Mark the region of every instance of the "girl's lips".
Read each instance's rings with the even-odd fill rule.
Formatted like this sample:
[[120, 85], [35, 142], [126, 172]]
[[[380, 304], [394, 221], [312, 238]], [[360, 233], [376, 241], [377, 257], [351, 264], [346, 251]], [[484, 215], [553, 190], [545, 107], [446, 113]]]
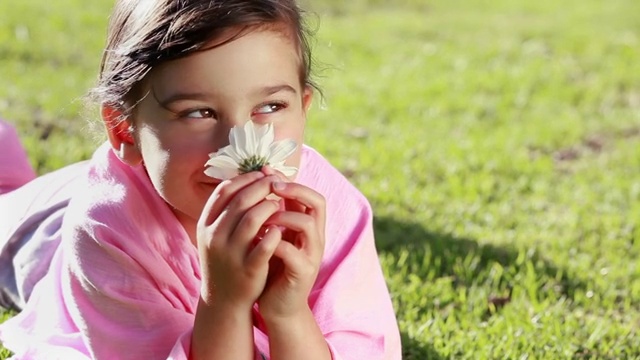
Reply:
[[215, 178], [207, 177], [205, 178], [199, 178], [197, 181], [207, 185], [216, 185], [220, 184], [223, 180]]
[[209, 189], [214, 189], [222, 182], [220, 181], [204, 181], [200, 183], [205, 187]]

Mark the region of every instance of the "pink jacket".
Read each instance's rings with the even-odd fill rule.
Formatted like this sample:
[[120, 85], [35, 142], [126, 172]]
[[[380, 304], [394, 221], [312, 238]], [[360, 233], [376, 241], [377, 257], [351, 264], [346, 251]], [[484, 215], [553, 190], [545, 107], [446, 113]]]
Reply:
[[[106, 144], [97, 150], [85, 171], [87, 175], [76, 184], [59, 232], [61, 239], [47, 274], [35, 287], [25, 308], [21, 313], [0, 326], [0, 341], [15, 353], [16, 359], [187, 359], [200, 285], [199, 260], [196, 249], [166, 204], [156, 193], [142, 167], [132, 168], [121, 163]], [[304, 147], [298, 182], [306, 185], [325, 195], [327, 206], [326, 248], [318, 278], [310, 295], [309, 304], [335, 359], [401, 359], [400, 337], [388, 290], [380, 267], [374, 243], [371, 208], [363, 195], [320, 155], [309, 147]], [[253, 327], [257, 351], [268, 356], [268, 339], [263, 328]]]

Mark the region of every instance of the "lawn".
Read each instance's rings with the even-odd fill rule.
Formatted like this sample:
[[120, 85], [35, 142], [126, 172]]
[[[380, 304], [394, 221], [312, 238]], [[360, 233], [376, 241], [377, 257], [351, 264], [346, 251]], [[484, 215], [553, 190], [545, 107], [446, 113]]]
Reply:
[[[396, 1], [360, 0], [348, 2], [308, 1], [315, 9], [317, 76], [326, 98], [312, 109], [306, 141], [323, 153], [366, 194], [374, 208], [377, 245], [402, 332], [404, 359], [640, 359], [640, 177], [640, 2], [636, 0], [572, 0], [562, 1], [470, 0]], [[84, 106], [82, 97], [95, 81], [110, 0], [0, 1], [0, 114], [18, 126], [35, 167], [41, 174], [89, 156], [96, 145], [96, 108]]]

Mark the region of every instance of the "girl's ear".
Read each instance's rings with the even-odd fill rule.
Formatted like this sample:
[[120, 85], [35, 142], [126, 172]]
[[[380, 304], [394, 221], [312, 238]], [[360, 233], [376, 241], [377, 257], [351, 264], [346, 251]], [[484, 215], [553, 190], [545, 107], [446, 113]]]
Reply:
[[133, 166], [140, 164], [142, 161], [142, 156], [133, 136], [133, 128], [130, 123], [130, 120], [124, 117], [121, 111], [112, 106], [103, 104], [101, 108], [101, 113], [106, 129], [109, 141], [115, 153], [123, 163]]
[[305, 86], [302, 96], [302, 104], [305, 115], [305, 117], [312, 103], [313, 97], [313, 89], [309, 86]]

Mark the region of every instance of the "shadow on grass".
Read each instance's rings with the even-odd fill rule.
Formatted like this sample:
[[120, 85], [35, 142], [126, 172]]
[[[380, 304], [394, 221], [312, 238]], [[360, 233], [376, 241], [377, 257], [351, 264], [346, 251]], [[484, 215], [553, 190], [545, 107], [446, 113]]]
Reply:
[[[458, 284], [469, 285], [476, 282], [474, 276], [464, 277], [455, 271], [460, 265], [462, 260], [473, 254], [480, 260], [473, 267], [473, 273], [478, 274], [490, 269], [494, 263], [499, 263], [503, 268], [514, 267], [520, 272], [525, 270], [521, 268], [526, 266], [522, 260], [518, 260], [518, 256], [526, 256], [526, 261], [534, 264], [536, 273], [551, 278], [557, 278], [561, 286], [560, 293], [572, 299], [575, 289], [586, 289], [586, 285], [582, 281], [569, 278], [563, 270], [534, 252], [530, 255], [520, 254], [517, 248], [513, 245], [498, 246], [490, 244], [479, 244], [475, 239], [461, 238], [446, 234], [431, 232], [419, 224], [402, 222], [392, 218], [376, 217], [374, 223], [377, 250], [381, 254], [386, 253], [397, 254], [405, 248], [412, 254], [411, 259], [419, 259], [429, 255], [434, 261], [430, 262], [428, 270], [436, 277], [455, 276]], [[514, 284], [503, 284], [507, 287]], [[415, 268], [419, 268], [420, 264], [416, 264]]]
[[402, 349], [402, 360], [443, 360], [446, 358], [441, 355], [434, 349], [428, 344], [422, 343], [410, 337], [404, 332], [401, 333]]
[[[553, 291], [572, 300], [577, 289], [586, 290], [585, 282], [568, 277], [565, 271], [535, 253], [527, 254], [512, 245], [498, 246], [490, 244], [480, 244], [475, 240], [427, 231], [421, 224], [403, 222], [389, 217], [375, 217], [374, 222], [376, 244], [379, 254], [392, 254], [398, 258], [401, 252], [409, 252], [404, 267], [408, 267], [408, 273], [412, 273], [426, 280], [444, 277], [452, 277], [456, 286], [469, 286], [484, 281], [478, 275], [486, 277], [491, 268], [498, 262], [505, 270], [498, 284], [493, 284], [499, 289], [509, 290], [522, 285], [522, 280], [515, 277], [526, 273], [528, 264], [533, 264], [536, 278], [553, 279], [553, 289], [544, 287], [550, 285], [545, 283], [538, 284], [537, 292], [541, 297], [546, 292]], [[429, 344], [420, 343], [403, 332], [403, 359], [443, 359]], [[488, 298], [488, 304], [493, 301]]]

